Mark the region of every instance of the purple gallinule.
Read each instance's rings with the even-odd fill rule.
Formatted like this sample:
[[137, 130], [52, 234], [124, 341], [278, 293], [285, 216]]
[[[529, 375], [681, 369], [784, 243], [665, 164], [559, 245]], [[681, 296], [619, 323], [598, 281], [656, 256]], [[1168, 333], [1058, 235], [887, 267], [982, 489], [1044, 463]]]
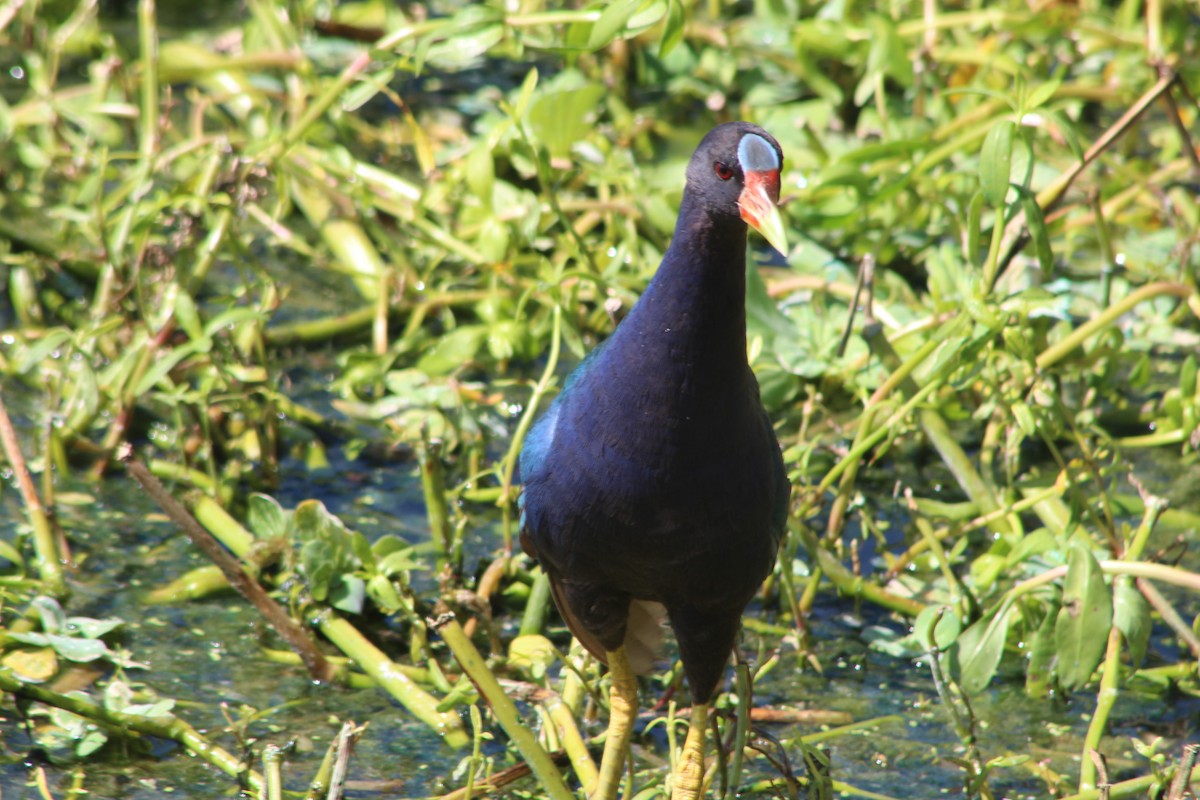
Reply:
[[758, 384], [747, 362], [745, 295], [747, 222], [783, 251], [783, 230], [778, 208], [782, 152], [776, 140], [759, 126], [738, 122], [718, 126], [703, 138], [691, 159], [675, 234], [658, 270], [638, 302], [613, 333], [578, 366], [546, 413], [532, 426], [520, 456], [523, 549], [540, 562], [550, 580], [557, 607], [573, 634], [611, 671], [610, 722], [594, 798], [615, 798], [636, 710], [636, 672], [650, 668], [664, 608], [674, 632], [693, 701], [689, 732], [673, 783], [673, 798], [695, 798], [702, 789], [708, 708], [735, 644], [743, 610], [773, 566], [787, 515], [789, 488], [776, 435], [761, 403]]

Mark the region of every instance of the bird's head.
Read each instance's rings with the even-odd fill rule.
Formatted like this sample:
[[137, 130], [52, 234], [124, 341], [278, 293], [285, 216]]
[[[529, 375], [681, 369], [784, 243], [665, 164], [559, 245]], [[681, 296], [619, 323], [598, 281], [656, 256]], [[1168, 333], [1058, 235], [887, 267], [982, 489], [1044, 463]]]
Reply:
[[778, 207], [783, 156], [779, 143], [761, 127], [745, 122], [733, 122], [716, 127], [704, 137], [690, 161], [687, 172], [687, 192], [697, 194], [705, 206], [716, 215], [736, 215], [762, 234], [770, 244], [782, 253], [786, 253], [786, 239]]

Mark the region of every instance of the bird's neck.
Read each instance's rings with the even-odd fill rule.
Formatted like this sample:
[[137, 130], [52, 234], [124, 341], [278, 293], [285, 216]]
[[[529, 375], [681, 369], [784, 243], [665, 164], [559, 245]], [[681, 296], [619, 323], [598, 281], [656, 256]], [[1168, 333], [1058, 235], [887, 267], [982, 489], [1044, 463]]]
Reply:
[[674, 236], [659, 268], [639, 303], [642, 308], [626, 322], [633, 322], [636, 315], [641, 317], [636, 323], [641, 335], [651, 341], [661, 342], [675, 352], [693, 354], [707, 362], [711, 371], [731, 361], [742, 365], [746, 364], [745, 280], [747, 231], [745, 223], [735, 218], [715, 218], [691, 212], [689, 199], [685, 196]]

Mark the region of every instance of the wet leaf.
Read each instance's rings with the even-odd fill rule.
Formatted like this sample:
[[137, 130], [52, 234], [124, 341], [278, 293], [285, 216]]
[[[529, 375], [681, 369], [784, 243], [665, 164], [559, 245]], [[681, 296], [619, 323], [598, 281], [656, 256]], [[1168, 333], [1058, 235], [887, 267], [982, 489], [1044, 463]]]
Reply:
[[1045, 697], [1051, 688], [1052, 673], [1056, 651], [1055, 646], [1055, 627], [1059, 606], [1056, 600], [1049, 607], [1045, 616], [1029, 641], [1028, 649], [1029, 658], [1026, 670], [1026, 681], [1025, 688], [1026, 694], [1032, 697]]
[[1152, 628], [1151, 611], [1150, 606], [1134, 582], [1127, 577], [1122, 577], [1115, 580], [1113, 604], [1114, 617], [1113, 621], [1123, 636], [1130, 655], [1130, 659], [1135, 667], [1139, 667], [1144, 657]]
[[61, 328], [56, 328], [45, 332], [42, 336], [24, 350], [16, 360], [15, 366], [17, 374], [25, 374], [29, 372], [36, 366], [42, 365], [44, 361], [61, 348], [65, 347], [72, 339], [71, 331]]
[[999, 665], [1006, 643], [1011, 605], [1004, 605], [998, 612], [988, 617], [983, 617], [965, 630], [957, 639], [957, 659], [962, 687], [969, 694], [976, 694], [987, 688]]
[[54, 649], [49, 647], [39, 647], [35, 649], [18, 648], [5, 653], [0, 659], [0, 666], [11, 669], [15, 675], [23, 681], [33, 683], [40, 683], [50, 680], [56, 674], [58, 667], [58, 659]]
[[329, 595], [330, 605], [336, 609], [353, 614], [359, 614], [363, 611], [366, 594], [366, 582], [361, 578], [354, 575], [341, 575], [335, 582]]
[[286, 535], [287, 529], [287, 513], [275, 499], [267, 495], [259, 493], [252, 493], [249, 498], [247, 504], [247, 524], [251, 531], [260, 539], [279, 537]]
[[1108, 588], [1104, 582], [1100, 566], [1083, 539], [1075, 537], [1072, 541], [1068, 559], [1068, 570], [1064, 584], [1062, 606], [1057, 615], [1055, 630], [1055, 645], [1057, 653], [1057, 671], [1060, 683], [1068, 690], [1080, 687], [1088, 681], [1103, 657], [1112, 620], [1113, 604]]
[[943, 651], [952, 646], [958, 638], [962, 630], [962, 625], [957, 614], [951, 606], [931, 606], [922, 610], [913, 624], [913, 635], [925, 648]]

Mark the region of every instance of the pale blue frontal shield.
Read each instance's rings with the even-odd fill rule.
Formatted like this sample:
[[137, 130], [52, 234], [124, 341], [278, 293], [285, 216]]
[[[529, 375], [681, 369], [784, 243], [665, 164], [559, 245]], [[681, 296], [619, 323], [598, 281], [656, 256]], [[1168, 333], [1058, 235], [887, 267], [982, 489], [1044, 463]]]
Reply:
[[773, 147], [762, 137], [756, 134], [750, 133], [742, 138], [738, 146], [738, 160], [744, 172], [756, 172], [774, 170], [779, 170], [781, 166], [778, 155]]

